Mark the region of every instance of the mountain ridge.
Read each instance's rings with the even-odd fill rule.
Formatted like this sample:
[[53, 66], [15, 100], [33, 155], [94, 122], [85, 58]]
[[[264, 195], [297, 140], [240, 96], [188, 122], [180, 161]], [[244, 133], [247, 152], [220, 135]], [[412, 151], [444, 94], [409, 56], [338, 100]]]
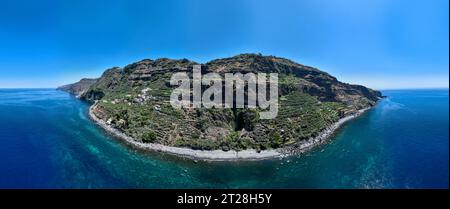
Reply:
[[[360, 85], [343, 83], [333, 76], [316, 68], [300, 64], [285, 58], [273, 56], [264, 56], [260, 54], [240, 54], [232, 57], [215, 59], [201, 65], [202, 72], [231, 73], [261, 73], [279, 73], [279, 89], [280, 113], [276, 120], [265, 121], [256, 119], [259, 110], [245, 109], [217, 109], [175, 110], [168, 103], [170, 92], [174, 89], [168, 82], [172, 73], [179, 72], [191, 72], [194, 65], [199, 63], [185, 59], [174, 59], [162, 58], [154, 60], [146, 59], [127, 65], [123, 68], [117, 67], [108, 69], [94, 82], [79, 84], [66, 85], [61, 89], [76, 95], [81, 99], [92, 102], [96, 102], [93, 112], [97, 117], [126, 134], [143, 143], [155, 143], [171, 146], [205, 150], [221, 149], [226, 151], [252, 149], [259, 150], [274, 149], [294, 144], [315, 137], [340, 119], [356, 113], [360, 110], [374, 106], [379, 99], [383, 97], [380, 92]], [[79, 91], [69, 91], [75, 88]]]

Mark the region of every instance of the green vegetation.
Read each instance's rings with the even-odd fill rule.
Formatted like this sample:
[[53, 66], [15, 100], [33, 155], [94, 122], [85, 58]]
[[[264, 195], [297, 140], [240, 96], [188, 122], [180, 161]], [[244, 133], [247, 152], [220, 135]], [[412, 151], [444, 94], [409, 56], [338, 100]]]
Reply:
[[143, 142], [147, 143], [151, 143], [156, 141], [156, 134], [152, 131], [151, 130], [147, 131], [147, 132], [143, 134], [142, 139]]
[[168, 101], [173, 88], [169, 83], [171, 75], [176, 72], [189, 72], [196, 63], [185, 59], [179, 60], [164, 59], [152, 60], [144, 60], [129, 65], [123, 68], [113, 68], [106, 71], [99, 79], [91, 80], [85, 80], [79, 84], [67, 85], [63, 88], [74, 93], [78, 92], [81, 98], [90, 101], [97, 101], [98, 108], [95, 114], [111, 125], [137, 140], [147, 143], [158, 143], [171, 146], [184, 147], [189, 147], [193, 149], [210, 150], [218, 149], [227, 150], [243, 150], [251, 148], [259, 150], [278, 148], [317, 136], [318, 133], [344, 116], [351, 114], [357, 110], [374, 105], [381, 95], [379, 92], [361, 86], [342, 83], [330, 75], [317, 69], [299, 64], [289, 60], [272, 56], [264, 56], [257, 54], [243, 54], [234, 57], [214, 60], [203, 65], [205, 71], [224, 73], [229, 72], [252, 72], [279, 73], [279, 114], [274, 120], [259, 120], [259, 109], [174, 109]]

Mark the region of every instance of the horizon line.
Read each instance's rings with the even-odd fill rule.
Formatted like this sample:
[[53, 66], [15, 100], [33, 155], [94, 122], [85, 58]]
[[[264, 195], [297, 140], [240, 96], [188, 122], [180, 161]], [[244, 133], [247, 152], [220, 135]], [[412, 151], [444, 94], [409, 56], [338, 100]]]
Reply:
[[[428, 90], [437, 89], [448, 90], [450, 89], [449, 86], [445, 86], [447, 87], [407, 87], [389, 88], [382, 88], [378, 89], [372, 88], [371, 89], [380, 91], [391, 90]], [[22, 90], [30, 90], [45, 89], [49, 90], [50, 89], [55, 90], [59, 87], [0, 87], [0, 90], [15, 90], [13, 89]]]

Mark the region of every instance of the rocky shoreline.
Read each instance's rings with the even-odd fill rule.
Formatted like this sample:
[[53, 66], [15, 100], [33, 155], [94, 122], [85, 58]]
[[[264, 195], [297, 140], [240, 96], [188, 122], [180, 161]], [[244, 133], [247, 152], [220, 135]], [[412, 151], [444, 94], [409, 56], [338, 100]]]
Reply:
[[315, 137], [305, 141], [301, 141], [292, 145], [290, 145], [286, 147], [280, 148], [280, 153], [284, 153], [285, 155], [302, 154], [307, 151], [319, 145], [323, 144], [327, 142], [331, 139], [331, 137], [335, 132], [338, 129], [345, 123], [351, 120], [356, 118], [371, 108], [366, 108], [359, 110], [353, 114], [340, 119], [336, 122], [326, 129], [322, 131]]
[[298, 143], [281, 148], [272, 150], [263, 150], [258, 152], [254, 149], [250, 149], [239, 151], [229, 150], [231, 151], [215, 150], [195, 150], [188, 148], [175, 147], [152, 143], [142, 143], [137, 141], [109, 125], [104, 121], [96, 116], [92, 111], [96, 104], [93, 104], [89, 109], [89, 116], [94, 122], [105, 130], [109, 134], [139, 149], [162, 152], [196, 160], [222, 161], [245, 160], [258, 160], [276, 158], [281, 158], [295, 154], [300, 154], [328, 141], [333, 133], [344, 123], [359, 116], [370, 108], [362, 109], [351, 115], [344, 117], [320, 133], [318, 136], [305, 141], [298, 142]]

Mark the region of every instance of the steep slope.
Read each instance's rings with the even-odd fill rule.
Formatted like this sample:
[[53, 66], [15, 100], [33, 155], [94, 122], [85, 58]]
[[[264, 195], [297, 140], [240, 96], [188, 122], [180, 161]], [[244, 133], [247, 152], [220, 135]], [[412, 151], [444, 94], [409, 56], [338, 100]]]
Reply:
[[210, 150], [216, 149], [229, 150], [241, 150], [249, 148], [260, 150], [282, 147], [315, 137], [341, 118], [354, 113], [361, 109], [373, 106], [382, 96], [380, 92], [358, 85], [353, 85], [340, 82], [334, 77], [313, 67], [305, 66], [286, 59], [272, 56], [264, 56], [257, 54], [243, 54], [232, 57], [214, 60], [202, 65], [202, 71], [222, 73], [233, 72], [252, 72], [279, 73], [279, 96], [280, 108], [278, 116], [271, 120], [260, 120], [258, 114], [260, 110], [256, 109], [174, 109], [169, 103], [169, 98], [173, 88], [169, 83], [171, 75], [176, 72], [191, 72], [193, 65], [197, 63], [184, 59], [180, 60], [162, 59], [152, 60], [146, 59], [121, 68], [112, 68], [107, 70], [96, 82], [85, 89], [81, 89], [81, 98], [90, 101], [98, 101], [93, 108], [93, 113], [108, 124], [141, 142], [151, 142], [165, 145]]
[[58, 90], [62, 90], [70, 93], [76, 96], [79, 96], [85, 93], [90, 86], [97, 82], [97, 79], [92, 79], [84, 78], [79, 81], [73, 84], [64, 85], [57, 88]]

